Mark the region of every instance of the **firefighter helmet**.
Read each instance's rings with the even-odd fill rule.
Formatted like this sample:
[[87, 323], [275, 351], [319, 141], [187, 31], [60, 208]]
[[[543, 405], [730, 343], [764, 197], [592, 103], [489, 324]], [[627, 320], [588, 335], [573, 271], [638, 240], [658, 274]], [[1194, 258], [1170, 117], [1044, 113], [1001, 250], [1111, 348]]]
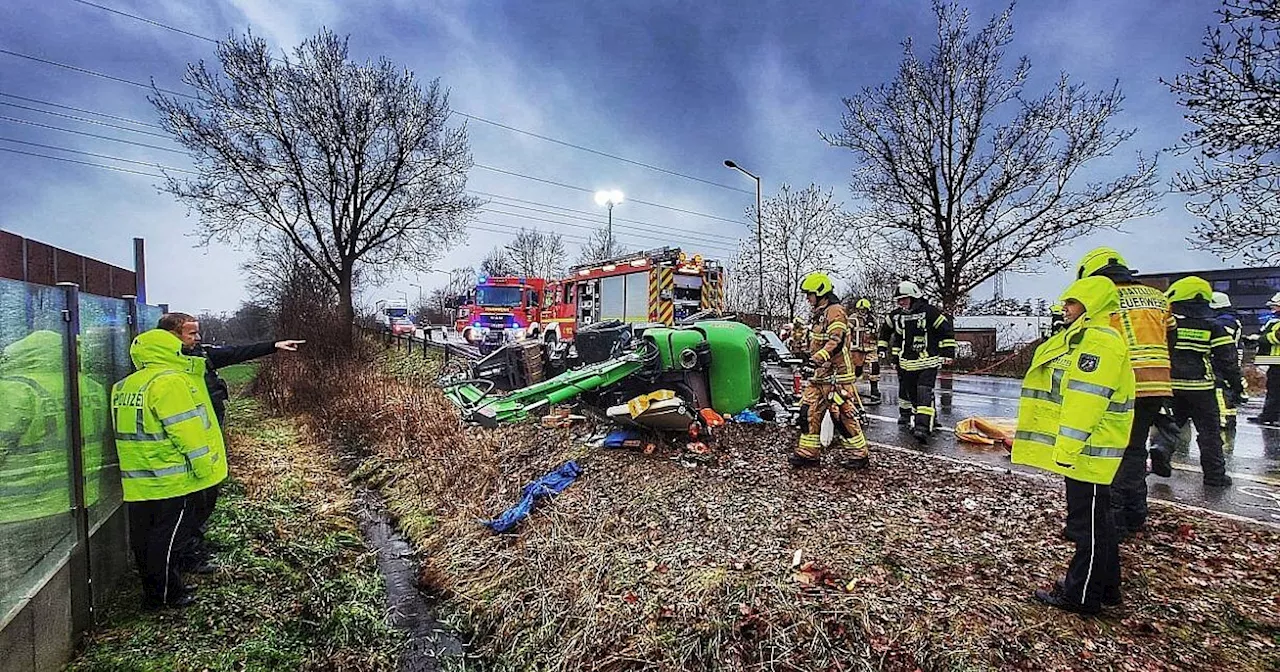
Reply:
[[1225, 292], [1213, 292], [1212, 297], [1209, 304], [1210, 308], [1217, 309], [1233, 307], [1232, 306], [1230, 298]]
[[1277, 292], [1268, 302], [1268, 306], [1280, 306], [1280, 292]]
[[802, 328], [804, 326], [804, 322], [802, 318], [796, 317], [793, 321], [793, 326], [798, 328]]
[[1099, 247], [1086, 254], [1079, 263], [1077, 269], [1077, 279], [1093, 276], [1106, 269], [1121, 267], [1128, 268], [1128, 264], [1118, 251], [1108, 247]]
[[814, 272], [805, 276], [801, 284], [802, 291], [808, 293], [813, 293], [819, 296], [823, 296], [832, 292], [835, 287], [827, 274], [819, 272]]
[[871, 310], [871, 301], [867, 298], [861, 298], [856, 302], [855, 307], [856, 309], [865, 310]]
[[1183, 301], [1199, 298], [1207, 301], [1211, 299], [1213, 293], [1210, 284], [1202, 278], [1195, 276], [1188, 276], [1171, 284], [1166, 294], [1169, 299], [1174, 302]]
[[923, 293], [920, 287], [915, 283], [909, 280], [904, 280], [897, 285], [894, 297], [895, 300], [903, 298], [923, 298]]

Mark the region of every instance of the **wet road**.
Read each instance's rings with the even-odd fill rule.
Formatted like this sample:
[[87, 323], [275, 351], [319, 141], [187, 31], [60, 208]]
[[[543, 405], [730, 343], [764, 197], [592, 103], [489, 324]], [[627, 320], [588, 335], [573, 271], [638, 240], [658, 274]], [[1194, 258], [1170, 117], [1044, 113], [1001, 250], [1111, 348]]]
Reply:
[[[1229, 488], [1207, 488], [1202, 484], [1198, 450], [1193, 438], [1174, 455], [1174, 475], [1168, 479], [1148, 475], [1149, 497], [1156, 498], [1280, 524], [1280, 430], [1262, 428], [1245, 422], [1244, 418], [1258, 414], [1263, 399], [1255, 396], [1241, 411], [1239, 426], [1225, 452], [1228, 472], [1236, 482]], [[1016, 417], [1020, 380], [983, 376], [940, 376], [937, 392], [941, 431], [934, 436], [927, 447], [928, 452], [1015, 469], [1004, 450], [955, 441], [952, 429], [958, 421], [970, 416]], [[867, 434], [870, 440], [890, 445], [915, 448], [915, 440], [896, 425], [896, 377], [890, 372], [881, 383], [883, 404], [867, 408], [873, 420]]]

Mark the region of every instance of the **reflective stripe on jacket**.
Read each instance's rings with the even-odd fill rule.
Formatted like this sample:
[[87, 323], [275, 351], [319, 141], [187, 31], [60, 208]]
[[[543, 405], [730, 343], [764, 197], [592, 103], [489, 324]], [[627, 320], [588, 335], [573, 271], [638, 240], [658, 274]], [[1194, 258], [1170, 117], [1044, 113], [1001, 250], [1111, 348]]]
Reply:
[[1071, 287], [1086, 283], [1077, 293], [1103, 295], [1085, 303], [1088, 312], [1062, 332], [1052, 336], [1037, 349], [1022, 388], [1012, 458], [1012, 462], [1038, 467], [1080, 481], [1105, 485], [1112, 483], [1128, 441], [1132, 425], [1135, 390], [1133, 370], [1126, 344], [1118, 332], [1108, 326], [1108, 305], [1115, 306], [1114, 291], [1107, 292], [1101, 283], [1112, 284], [1108, 278], [1094, 276], [1080, 280]]
[[1257, 354], [1253, 363], [1260, 365], [1280, 365], [1280, 315], [1272, 315], [1264, 325], [1259, 336]]
[[1169, 330], [1172, 386], [1174, 390], [1213, 390], [1218, 381], [1223, 381], [1228, 388], [1243, 393], [1234, 340], [1214, 317], [1205, 300], [1176, 302], [1172, 306], [1176, 327]]
[[814, 382], [829, 382], [842, 383], [853, 382], [855, 377], [850, 345], [848, 318], [845, 308], [837, 302], [815, 310], [812, 317], [813, 324], [809, 334], [810, 340], [810, 357], [817, 365], [813, 378]]
[[205, 359], [180, 354], [181, 341], [171, 333], [157, 329], [138, 335], [131, 348], [131, 356], [141, 369], [115, 385], [112, 396], [112, 409], [123, 491], [125, 501], [143, 501], [176, 497], [208, 488], [221, 482], [228, 475], [224, 442], [204, 381]]
[[1136, 383], [1136, 396], [1141, 397], [1172, 397], [1169, 348], [1167, 330], [1175, 326], [1168, 299], [1161, 291], [1143, 284], [1125, 282], [1116, 285], [1119, 298], [1119, 309], [1111, 317], [1111, 326], [1119, 332], [1127, 344]]
[[880, 343], [887, 346], [891, 352], [898, 360], [898, 367], [903, 370], [914, 371], [941, 367], [946, 359], [954, 359], [956, 345], [951, 318], [923, 299], [914, 299], [909, 309], [897, 308], [890, 313], [881, 329]]

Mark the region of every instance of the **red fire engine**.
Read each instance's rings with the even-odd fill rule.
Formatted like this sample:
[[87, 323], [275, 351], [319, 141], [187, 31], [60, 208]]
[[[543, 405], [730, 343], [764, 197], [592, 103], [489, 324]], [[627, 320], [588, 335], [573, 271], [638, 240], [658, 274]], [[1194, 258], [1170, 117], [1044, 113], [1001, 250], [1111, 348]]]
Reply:
[[539, 326], [545, 279], [508, 276], [494, 276], [480, 279], [468, 304], [461, 307], [455, 326], [468, 342], [479, 345], [484, 352], [501, 343], [521, 339], [530, 334], [540, 331]]
[[632, 323], [658, 323], [667, 325], [701, 311], [711, 309], [722, 311], [724, 306], [724, 269], [716, 262], [704, 259], [701, 255], [688, 256], [677, 248], [662, 248], [624, 255], [602, 262], [574, 267], [565, 279], [547, 284], [544, 296], [541, 337], [549, 341], [572, 341], [578, 328], [598, 322], [616, 320]]
[[529, 338], [541, 338], [548, 342], [571, 341], [580, 327], [599, 322], [615, 320], [631, 323], [654, 323], [668, 325], [703, 310], [724, 310], [724, 271], [720, 264], [697, 255], [690, 256], [675, 247], [628, 254], [602, 262], [571, 268], [567, 278], [550, 282], [537, 278], [513, 277], [489, 277], [481, 280], [470, 303], [460, 309], [456, 327], [467, 341], [478, 345], [484, 353], [502, 343]]

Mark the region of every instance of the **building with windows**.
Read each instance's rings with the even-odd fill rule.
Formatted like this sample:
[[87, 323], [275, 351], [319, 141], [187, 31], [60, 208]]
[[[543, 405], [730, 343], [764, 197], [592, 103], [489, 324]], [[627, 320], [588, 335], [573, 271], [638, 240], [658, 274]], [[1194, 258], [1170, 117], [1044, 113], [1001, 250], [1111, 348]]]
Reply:
[[1214, 290], [1228, 294], [1246, 333], [1256, 333], [1270, 311], [1266, 302], [1280, 290], [1280, 267], [1249, 268], [1138, 274], [1134, 276], [1145, 283], [1163, 290], [1176, 280], [1190, 276], [1198, 276], [1210, 282]]

